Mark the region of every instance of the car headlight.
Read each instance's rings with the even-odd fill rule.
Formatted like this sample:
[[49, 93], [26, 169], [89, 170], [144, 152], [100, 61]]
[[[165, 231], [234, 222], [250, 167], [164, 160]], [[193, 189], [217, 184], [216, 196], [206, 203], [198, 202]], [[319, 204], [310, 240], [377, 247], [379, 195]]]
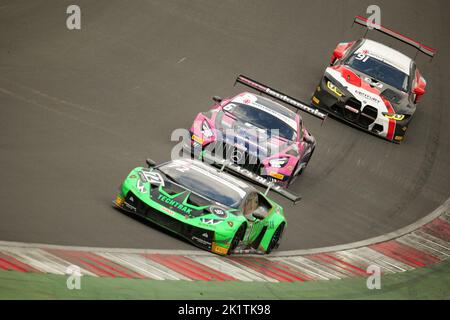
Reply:
[[402, 114], [388, 113], [383, 113], [384, 117], [386, 117], [386, 118], [394, 120], [399, 121], [403, 120], [405, 117], [406, 116]]
[[290, 158], [284, 157], [282, 158], [277, 158], [269, 160], [269, 163], [271, 167], [279, 168], [283, 167], [288, 163], [289, 159]]
[[327, 86], [329, 90], [330, 90], [338, 96], [341, 97], [344, 95], [339, 89], [338, 87], [333, 84], [330, 80], [327, 80]]
[[206, 120], [204, 120], [201, 127], [201, 131], [202, 133], [205, 138], [210, 138], [214, 135], [212, 130], [211, 129], [211, 128]]

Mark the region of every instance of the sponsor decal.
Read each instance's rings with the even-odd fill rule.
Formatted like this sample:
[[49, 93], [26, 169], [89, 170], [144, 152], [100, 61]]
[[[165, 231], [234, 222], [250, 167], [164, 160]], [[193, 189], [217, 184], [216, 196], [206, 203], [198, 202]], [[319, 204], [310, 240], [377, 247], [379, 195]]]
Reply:
[[320, 100], [315, 96], [314, 95], [312, 99], [313, 103], [318, 104], [320, 103]]
[[373, 81], [371, 78], [367, 77], [364, 78], [365, 82], [366, 82], [371, 85], [380, 89], [384, 88], [383, 87], [383, 84], [380, 82]]
[[230, 103], [223, 107], [223, 110], [228, 111], [232, 111], [232, 108], [233, 110], [236, 106], [236, 104], [232, 103]]
[[241, 162], [244, 157], [244, 152], [236, 148], [235, 148], [232, 153], [229, 159], [235, 163], [241, 163]]
[[276, 172], [270, 172], [269, 175], [277, 179], [282, 180], [284, 177], [284, 175]]
[[197, 237], [196, 236], [192, 236], [191, 238], [192, 240], [207, 246], [210, 246], [211, 244], [211, 242], [205, 240]]
[[146, 191], [145, 187], [142, 181], [143, 180], [137, 180], [137, 185], [136, 185], [138, 190], [142, 193], [145, 193]]
[[199, 144], [203, 144], [204, 143], [204, 139], [201, 138], [193, 134], [192, 136], [192, 140], [193, 140], [199, 143]]
[[118, 195], [117, 194], [115, 201], [114, 201], [117, 206], [122, 206], [124, 202], [124, 201], [123, 197], [122, 197]]
[[376, 103], [380, 103], [380, 99], [373, 97], [370, 95], [360, 90], [356, 89], [355, 92], [356, 93], [361, 96], [365, 98], [363, 99], [366, 99]]
[[287, 103], [295, 106], [314, 115], [321, 117], [325, 117], [326, 116], [317, 109], [311, 108], [287, 96], [279, 93], [270, 89], [271, 88], [267, 88], [265, 91], [266, 93], [275, 97]]
[[125, 208], [131, 211], [136, 212], [136, 208], [133, 206], [126, 202], [124, 202], [124, 206], [127, 207]]
[[177, 201], [170, 198], [161, 194], [158, 195], [158, 200], [159, 200], [166, 203], [173, 208], [175, 208], [187, 214], [190, 214], [192, 211], [192, 209], [182, 204]]
[[[248, 170], [237, 165], [232, 163], [228, 163], [227, 167], [253, 180], [266, 186], [267, 186], [271, 183], [268, 180], [260, 176], [255, 174]], [[271, 189], [276, 190], [280, 190], [283, 188], [280, 186], [276, 185], [272, 185]]]
[[345, 104], [345, 108], [350, 111], [354, 113], [359, 113], [359, 110], [356, 109], [350, 106], [346, 105]]
[[228, 248], [226, 248], [219, 246], [215, 243], [213, 243], [212, 246], [212, 251], [219, 254], [227, 254], [228, 250]]
[[149, 182], [152, 184], [156, 185], [160, 185], [164, 186], [164, 180], [161, 175], [157, 172], [155, 172], [152, 170], [147, 170], [143, 169], [138, 173], [142, 182]]
[[201, 218], [201, 222], [208, 225], [215, 225], [219, 224], [223, 222], [223, 220], [218, 220], [210, 218]]
[[318, 110], [310, 107], [286, 95], [282, 94], [267, 87], [254, 82], [242, 76], [237, 79], [242, 82], [246, 84], [278, 99], [294, 106], [318, 117], [323, 119], [327, 116]]
[[174, 213], [173, 211], [165, 207], [161, 207], [161, 210], [165, 212], [166, 213], [170, 214], [171, 215], [175, 214]]
[[212, 207], [214, 206], [210, 207], [210, 211], [213, 213], [217, 216], [221, 218], [226, 218], [227, 216], [227, 214], [223, 209], [218, 207]]

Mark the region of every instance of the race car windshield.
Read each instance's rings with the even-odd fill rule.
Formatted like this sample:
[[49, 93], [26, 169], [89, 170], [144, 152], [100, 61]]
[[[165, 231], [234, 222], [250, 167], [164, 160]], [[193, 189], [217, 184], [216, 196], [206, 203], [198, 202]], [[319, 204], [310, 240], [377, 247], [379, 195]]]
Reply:
[[233, 102], [224, 107], [224, 109], [239, 119], [240, 121], [247, 122], [259, 128], [267, 130], [268, 137], [270, 137], [278, 132], [278, 135], [282, 138], [292, 141], [296, 139], [296, 131], [289, 125], [285, 122], [279, 118], [269, 113], [246, 104]]
[[220, 203], [229, 207], [238, 208], [245, 195], [244, 191], [238, 187], [232, 184], [227, 182], [205, 170], [196, 166], [187, 164], [179, 165], [172, 163], [161, 167], [158, 169], [175, 182], [188, 189], [209, 200]]
[[370, 77], [394, 87], [402, 91], [407, 92], [408, 88], [409, 76], [403, 72], [396, 68], [382, 61], [364, 54], [353, 54], [347, 61], [346, 64], [354, 69], [363, 73]]

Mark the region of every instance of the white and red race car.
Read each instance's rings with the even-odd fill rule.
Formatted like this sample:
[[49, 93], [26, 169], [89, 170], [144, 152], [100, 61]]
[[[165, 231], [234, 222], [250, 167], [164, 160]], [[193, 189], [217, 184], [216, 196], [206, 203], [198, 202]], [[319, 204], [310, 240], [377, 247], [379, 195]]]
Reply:
[[[427, 82], [418, 69], [414, 60], [394, 49], [385, 45], [365, 38], [356, 41], [339, 43], [333, 52], [330, 64], [311, 98], [313, 106], [388, 140], [399, 143], [403, 140], [406, 131], [416, 109], [417, 104], [425, 92]], [[379, 25], [373, 25], [374, 29], [410, 45], [431, 57], [435, 56], [436, 50]], [[358, 24], [369, 27], [369, 21], [363, 17], [357, 16], [354, 21]]]

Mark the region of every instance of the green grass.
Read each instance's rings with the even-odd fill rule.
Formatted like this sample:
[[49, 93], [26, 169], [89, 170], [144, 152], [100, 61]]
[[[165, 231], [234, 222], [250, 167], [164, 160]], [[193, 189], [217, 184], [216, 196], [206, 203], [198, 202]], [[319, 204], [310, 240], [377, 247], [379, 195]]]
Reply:
[[66, 284], [66, 276], [46, 274], [23, 273], [12, 271], [0, 271], [0, 299], [217, 299], [221, 300], [226, 299], [450, 299], [450, 260], [439, 264], [406, 272], [382, 276], [380, 290], [369, 290], [366, 286], [366, 278], [352, 278], [340, 280], [287, 283], [265, 283], [181, 281], [172, 281], [144, 280], [116, 278], [100, 278], [85, 276], [81, 277], [81, 290], [68, 290]]

